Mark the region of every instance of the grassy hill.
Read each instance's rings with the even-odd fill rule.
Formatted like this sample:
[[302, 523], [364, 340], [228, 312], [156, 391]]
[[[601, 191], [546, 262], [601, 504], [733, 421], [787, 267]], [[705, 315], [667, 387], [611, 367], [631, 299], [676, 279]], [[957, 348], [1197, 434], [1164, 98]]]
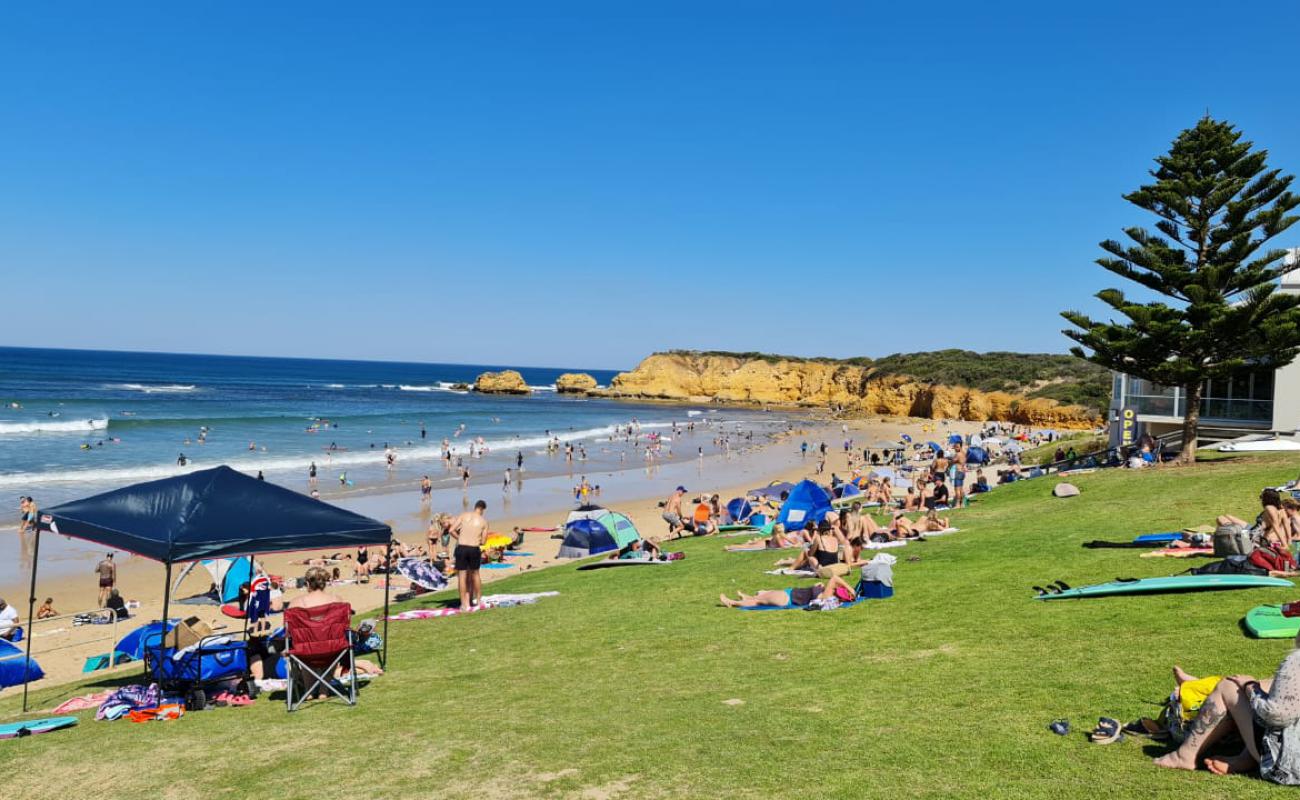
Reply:
[[[895, 550], [897, 597], [830, 613], [733, 611], [716, 606], [718, 592], [792, 586], [797, 580], [764, 575], [774, 558], [768, 553], [724, 554], [721, 540], [685, 541], [686, 561], [667, 567], [578, 573], [569, 566], [531, 573], [492, 586], [490, 591], [558, 590], [562, 595], [531, 606], [440, 620], [393, 623], [391, 672], [364, 693], [358, 708], [322, 703], [289, 716], [277, 702], [197, 713], [174, 723], [84, 722], [74, 730], [0, 744], [6, 798], [187, 796], [305, 798], [342, 793], [367, 797], [514, 798], [1094, 798], [1098, 797], [1266, 798], [1286, 791], [1255, 779], [1160, 771], [1148, 761], [1164, 749], [1137, 738], [1111, 746], [1090, 745], [1083, 734], [1101, 714], [1127, 719], [1150, 713], [1171, 688], [1170, 666], [1177, 663], [1196, 674], [1271, 674], [1292, 643], [1246, 639], [1237, 622], [1252, 605], [1293, 600], [1300, 591], [1268, 590], [1035, 602], [1029, 586], [1057, 579], [1076, 585], [1180, 572], [1188, 563], [1139, 558], [1136, 550], [1083, 550], [1081, 542], [1204, 523], [1217, 513], [1252, 514], [1258, 488], [1296, 476], [1300, 458], [1271, 456], [1216, 460], [1190, 468], [1074, 476], [1080, 498], [1053, 500], [1050, 479], [1003, 487], [955, 517], [961, 533]], [[37, 705], [51, 706], [76, 690], [37, 688]], [[1077, 733], [1062, 739], [1045, 729], [1057, 717], [1070, 718]], [[6, 700], [0, 715], [13, 715], [16, 701]]]

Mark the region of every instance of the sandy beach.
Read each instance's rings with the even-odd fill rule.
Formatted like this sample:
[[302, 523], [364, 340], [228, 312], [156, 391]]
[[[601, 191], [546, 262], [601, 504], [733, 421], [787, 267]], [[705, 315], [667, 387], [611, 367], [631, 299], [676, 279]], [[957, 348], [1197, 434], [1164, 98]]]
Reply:
[[[828, 481], [832, 472], [847, 474], [843, 424], [859, 452], [865, 444], [896, 440], [905, 433], [919, 440], [978, 430], [982, 423], [889, 418], [885, 419], [816, 421], [739, 454], [682, 460], [653, 469], [590, 474], [589, 480], [602, 485], [602, 495], [594, 500], [627, 515], [646, 538], [661, 539], [667, 534], [659, 505], [679, 483], [688, 487], [688, 498], [716, 493], [725, 500], [774, 481], [793, 481], [813, 476], [817, 465], [812, 449], [824, 440], [830, 452], [823, 481]], [[422, 505], [414, 488], [341, 500], [340, 504], [389, 523], [401, 542], [422, 543], [432, 514], [442, 512], [456, 513], [480, 496], [488, 502], [490, 529], [507, 533], [515, 527], [549, 528], [561, 525], [573, 503], [568, 475], [528, 482], [527, 489], [503, 504], [500, 487], [475, 487], [453, 503], [438, 495], [432, 504]], [[131, 620], [120, 622], [115, 634], [111, 625], [73, 625], [70, 617], [36, 623], [32, 654], [48, 675], [42, 682], [46, 686], [78, 679], [86, 658], [111, 651], [114, 638], [162, 614], [163, 566], [145, 559], [118, 552], [118, 585], [124, 597], [139, 602]], [[36, 598], [53, 597], [56, 609], [65, 615], [95, 607], [97, 591], [92, 568], [100, 554], [79, 556], [82, 575], [63, 571], [48, 577], [38, 576]], [[527, 532], [521, 555], [507, 558], [508, 568], [483, 570], [484, 583], [494, 583], [517, 574], [569, 562], [556, 559], [559, 544], [549, 532]], [[366, 585], [352, 580], [350, 564], [344, 561], [335, 591], [350, 602], [359, 615], [378, 617], [383, 604], [385, 576], [376, 576]], [[240, 632], [242, 622], [223, 616], [215, 605], [173, 605], [170, 616], [197, 616], [218, 630]], [[304, 572], [303, 560], [325, 554], [315, 551], [258, 557], [269, 573], [293, 578]], [[27, 617], [27, 585], [0, 585], [0, 594]], [[199, 594], [207, 588], [208, 576], [200, 569], [179, 586], [177, 597]], [[406, 591], [409, 582], [395, 577], [392, 592]], [[799, 442], [809, 441], [809, 456], [800, 457]], [[139, 663], [117, 666], [120, 671], [140, 670]], [[22, 687], [11, 687], [0, 694], [20, 692]]]

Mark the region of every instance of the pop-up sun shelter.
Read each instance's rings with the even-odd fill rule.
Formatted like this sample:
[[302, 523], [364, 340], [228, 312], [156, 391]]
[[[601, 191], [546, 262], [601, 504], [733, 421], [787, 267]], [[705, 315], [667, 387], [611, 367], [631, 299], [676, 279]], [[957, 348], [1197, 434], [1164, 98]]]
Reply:
[[564, 529], [564, 539], [558, 554], [559, 558], [581, 558], [619, 549], [640, 539], [640, 535], [633, 523], [624, 515], [600, 507], [572, 513]]
[[[34, 611], [40, 530], [98, 543], [112, 549], [123, 550], [163, 563], [166, 570], [162, 619], [168, 618], [173, 564], [209, 559], [233, 558], [264, 553], [380, 545], [391, 547], [392, 530], [384, 523], [238, 472], [224, 465], [165, 479], [141, 483], [50, 508], [42, 513], [33, 554], [28, 620]], [[385, 646], [380, 660], [386, 662], [389, 591], [385, 581]]]
[[4, 639], [0, 639], [0, 689], [27, 683], [29, 681], [38, 680], [44, 677], [43, 671], [37, 662], [16, 645]]
[[209, 559], [188, 563], [172, 584], [172, 592], [176, 591], [182, 582], [196, 566], [201, 565], [211, 577], [211, 584], [216, 587], [216, 603], [228, 603], [238, 600], [241, 586], [251, 583], [253, 576], [253, 559], [246, 557], [235, 558]]
[[808, 521], [818, 523], [832, 510], [830, 498], [822, 487], [809, 480], [803, 480], [792, 488], [775, 521], [789, 531], [801, 530]]

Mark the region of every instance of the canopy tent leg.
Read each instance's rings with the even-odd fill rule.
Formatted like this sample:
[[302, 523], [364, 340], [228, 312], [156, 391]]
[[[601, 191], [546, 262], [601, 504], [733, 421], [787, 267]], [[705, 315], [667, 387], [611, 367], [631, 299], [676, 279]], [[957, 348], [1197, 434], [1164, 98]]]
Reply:
[[33, 618], [35, 609], [37, 568], [39, 555], [40, 531], [40, 525], [39, 520], [35, 528], [35, 535], [30, 582], [28, 617], [27, 628], [28, 632], [25, 658], [22, 709], [24, 713], [28, 711], [28, 695], [31, 666], [31, 657], [34, 634]]
[[[161, 626], [162, 636], [159, 643], [158, 659], [155, 660], [161, 659], [165, 644], [168, 631], [167, 627], [167, 623], [169, 616], [169, 609], [171, 589], [172, 561], [169, 558], [165, 563], [165, 575], [164, 598], [162, 612]], [[156, 680], [160, 675], [151, 676]]]
[[388, 621], [390, 605], [390, 593], [392, 576], [394, 572], [392, 554], [392, 534], [390, 529], [390, 535], [387, 547], [387, 554], [386, 558], [387, 572], [385, 576], [385, 590], [383, 620], [383, 645], [380, 655], [381, 669], [388, 670], [387, 654], [388, 646]]

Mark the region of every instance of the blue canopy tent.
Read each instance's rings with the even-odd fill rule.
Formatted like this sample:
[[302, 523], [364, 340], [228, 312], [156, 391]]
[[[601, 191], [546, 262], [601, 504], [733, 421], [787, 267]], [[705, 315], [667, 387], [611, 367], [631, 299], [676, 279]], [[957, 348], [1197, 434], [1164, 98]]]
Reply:
[[845, 482], [836, 487], [833, 491], [836, 499], [847, 498], [857, 496], [863, 493], [857, 484], [850, 482]]
[[788, 497], [777, 515], [776, 523], [782, 525], [786, 531], [801, 530], [808, 521], [818, 523], [832, 511], [830, 498], [822, 487], [809, 480], [803, 480], [792, 488]]
[[[177, 563], [323, 548], [343, 548], [385, 544], [391, 550], [392, 530], [381, 522], [239, 472], [224, 465], [175, 477], [136, 484], [46, 509], [41, 515], [33, 554], [29, 619], [34, 610], [40, 533], [44, 531], [86, 540], [162, 562], [166, 570], [162, 619], [168, 619], [172, 581], [172, 565]], [[385, 581], [385, 645], [380, 662], [386, 662], [389, 589]]]
[[948, 443], [953, 444], [964, 444], [964, 439], [962, 435], [955, 433], [949, 435], [948, 439]]
[[973, 447], [967, 448], [967, 464], [985, 465], [989, 462], [988, 452], [982, 447]]

